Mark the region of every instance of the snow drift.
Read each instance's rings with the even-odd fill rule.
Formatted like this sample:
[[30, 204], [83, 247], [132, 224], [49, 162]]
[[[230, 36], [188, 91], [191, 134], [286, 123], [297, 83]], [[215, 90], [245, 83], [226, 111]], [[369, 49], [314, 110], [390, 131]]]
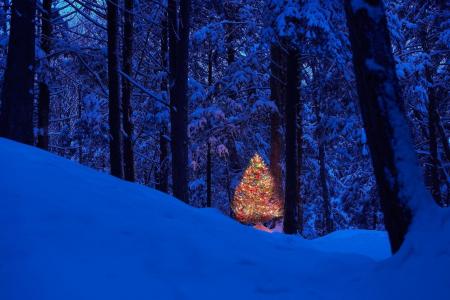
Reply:
[[433, 209], [419, 217], [400, 253], [389, 259], [385, 233], [366, 231], [353, 231], [339, 232], [315, 241], [307, 241], [297, 237], [266, 233], [241, 225], [212, 209], [194, 209], [169, 196], [145, 187], [125, 182], [35, 148], [0, 139], [0, 299], [65, 299], [341, 299], [432, 299], [450, 297], [450, 220], [448, 210]]

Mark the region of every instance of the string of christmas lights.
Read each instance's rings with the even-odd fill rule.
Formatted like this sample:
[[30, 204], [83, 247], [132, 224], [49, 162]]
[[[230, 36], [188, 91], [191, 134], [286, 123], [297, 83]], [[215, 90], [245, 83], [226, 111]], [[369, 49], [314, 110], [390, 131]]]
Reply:
[[281, 199], [274, 192], [274, 181], [268, 168], [261, 157], [256, 153], [251, 160], [249, 165], [244, 173], [241, 181], [236, 189], [231, 207], [234, 213], [235, 218], [242, 223], [261, 223], [283, 216], [283, 204]]

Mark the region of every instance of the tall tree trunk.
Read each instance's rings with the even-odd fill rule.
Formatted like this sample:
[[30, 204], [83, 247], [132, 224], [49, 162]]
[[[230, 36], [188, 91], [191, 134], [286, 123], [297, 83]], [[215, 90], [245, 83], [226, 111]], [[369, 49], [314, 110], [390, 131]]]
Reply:
[[24, 143], [32, 145], [34, 143], [33, 126], [33, 104], [35, 48], [35, 26], [36, 0], [14, 0], [12, 3], [12, 11], [7, 61], [2, 92], [2, 99], [0, 119], [0, 136], [15, 140]]
[[[208, 138], [207, 145], [207, 156], [206, 177], [207, 192], [206, 199], [206, 206], [208, 207], [212, 207], [212, 167], [211, 146], [211, 142]], [[214, 51], [210, 50], [208, 56], [208, 86], [211, 87], [213, 79], [213, 52]]]
[[315, 103], [315, 112], [317, 123], [317, 139], [319, 154], [318, 152], [319, 170], [319, 175], [322, 195], [323, 207], [323, 224], [325, 233], [327, 234], [333, 231], [333, 226], [331, 214], [331, 209], [329, 193], [327, 180], [326, 161], [325, 143], [324, 139], [325, 135], [322, 117], [321, 118], [321, 113], [320, 100], [316, 98]]
[[[160, 155], [159, 157], [160, 161], [158, 173], [158, 179], [156, 188], [163, 192], [168, 193], [168, 178], [169, 142], [167, 136], [168, 133], [167, 128], [165, 121], [162, 121], [159, 138], [160, 150]], [[167, 57], [168, 49], [168, 25], [167, 14], [166, 12], [162, 20], [161, 39], [161, 64], [164, 71], [166, 72], [168, 68], [168, 61]], [[168, 87], [167, 78], [165, 76], [161, 82], [161, 92], [168, 92]]]
[[[50, 91], [49, 87], [47, 83], [45, 74], [42, 74], [41, 78], [41, 82], [39, 82], [38, 114], [38, 124], [37, 145], [39, 148], [47, 150], [49, 142], [48, 128], [49, 124], [50, 102]], [[52, 23], [52, 0], [43, 0], [42, 24], [41, 39], [41, 47], [47, 56], [51, 50], [52, 30], [53, 32]], [[48, 72], [45, 69], [44, 72]], [[44, 60], [47, 61], [48, 59]]]
[[159, 139], [160, 143], [159, 148], [160, 146], [159, 164], [158, 177], [156, 189], [167, 194], [169, 190], [168, 185], [168, 173], [169, 143], [167, 137], [167, 131], [165, 125], [162, 125], [163, 128], [160, 131], [160, 135]]
[[282, 187], [282, 169], [281, 162], [282, 146], [281, 113], [282, 111], [281, 106], [285, 81], [284, 71], [285, 64], [282, 50], [280, 46], [272, 44], [270, 49], [271, 63], [270, 67], [271, 71], [270, 83], [271, 99], [275, 104], [278, 110], [271, 113], [270, 124], [271, 141], [270, 156], [270, 169], [274, 184], [274, 192], [280, 200], [284, 198]]
[[425, 204], [427, 194], [418, 195], [417, 190], [422, 188], [423, 179], [417, 165], [415, 153], [410, 140], [410, 133], [404, 115], [399, 90], [391, 44], [385, 13], [384, 6], [381, 0], [361, 0], [357, 6], [355, 1], [345, 0], [345, 8], [353, 55], [353, 63], [355, 71], [357, 87], [362, 114], [381, 202], [385, 224], [389, 237], [392, 251], [397, 252], [402, 244], [406, 233], [412, 220], [413, 210]]
[[[235, 57], [236, 51], [234, 47], [235, 33], [233, 27], [234, 25], [230, 23], [236, 19], [235, 12], [235, 7], [233, 1], [223, 1], [223, 10], [225, 19], [229, 22], [225, 24], [225, 29], [226, 35], [225, 39], [226, 53], [226, 61], [229, 68], [235, 61]], [[233, 194], [232, 190], [234, 186], [237, 176], [242, 170], [240, 158], [238, 151], [236, 147], [235, 138], [235, 132], [229, 132], [228, 136], [227, 145], [226, 143], [229, 153], [229, 172], [230, 178], [228, 188], [228, 194]], [[228, 97], [234, 101], [238, 97], [234, 91], [227, 91]]]
[[121, 114], [120, 109], [121, 105], [120, 96], [119, 61], [118, 50], [118, 0], [109, 0], [107, 3], [107, 24], [108, 46], [108, 59], [109, 111], [109, 120], [110, 162], [111, 174], [119, 178], [123, 178], [123, 167], [121, 143], [122, 138], [121, 125]]
[[[439, 176], [439, 167], [437, 131], [436, 131], [438, 122], [437, 103], [437, 99], [434, 86], [433, 85], [432, 72], [427, 64], [425, 67], [425, 77], [427, 86], [428, 108], [428, 130], [429, 160], [429, 164], [426, 169], [426, 177], [429, 181], [429, 184], [432, 196], [438, 205], [442, 205], [441, 198]], [[427, 28], [423, 28], [420, 32], [420, 39], [424, 53], [430, 55], [430, 48], [428, 42]]]
[[285, 165], [286, 167], [285, 190], [284, 217], [284, 233], [293, 234], [297, 233], [298, 215], [298, 205], [297, 201], [298, 197], [297, 178], [297, 142], [296, 140], [298, 104], [300, 99], [299, 80], [299, 71], [298, 52], [295, 47], [291, 47], [288, 51], [287, 66], [286, 106], [285, 109], [286, 136], [285, 135], [286, 153]]
[[209, 140], [207, 143], [207, 171], [206, 169], [207, 177], [207, 201], [206, 206], [208, 207], [212, 207], [212, 170], [211, 151], [211, 143]]
[[304, 202], [301, 196], [301, 174], [303, 158], [303, 127], [302, 116], [303, 108], [301, 100], [298, 105], [297, 118], [298, 118], [297, 123], [297, 132], [296, 136], [297, 150], [297, 187], [298, 191], [297, 191], [298, 219], [298, 223], [297, 228], [299, 233], [302, 234], [304, 227], [303, 221], [304, 223]]
[[179, 9], [180, 17], [179, 23], [177, 16], [177, 7], [174, 0], [169, 0], [168, 4], [169, 22], [169, 39], [170, 91], [171, 138], [172, 162], [172, 176], [174, 196], [189, 204], [188, 177], [188, 137], [187, 133], [188, 119], [188, 97], [187, 93], [188, 65], [188, 55], [190, 20], [190, 0], [180, 0], [180, 5]]
[[[134, 162], [133, 139], [132, 107], [131, 105], [132, 85], [129, 80], [123, 80], [122, 85], [122, 102], [123, 124], [124, 133], [125, 133], [123, 140], [123, 153], [124, 157], [123, 161], [124, 165], [124, 177], [127, 181], [134, 182], [135, 180], [135, 167]], [[134, 11], [134, 0], [124, 0], [124, 18], [123, 41], [123, 72], [132, 78], [133, 41]]]

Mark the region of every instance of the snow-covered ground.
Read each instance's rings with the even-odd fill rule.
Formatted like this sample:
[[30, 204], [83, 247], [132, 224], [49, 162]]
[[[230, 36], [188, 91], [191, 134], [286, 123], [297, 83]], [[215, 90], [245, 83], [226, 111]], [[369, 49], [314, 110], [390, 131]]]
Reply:
[[169, 196], [139, 185], [127, 183], [34, 148], [0, 139], [0, 299], [66, 300], [77, 299], [313, 299], [450, 299], [450, 219], [448, 210], [431, 209], [433, 216], [429, 218], [429, 212], [421, 217], [400, 253], [390, 258], [386, 236], [383, 232], [349, 231], [338, 232], [314, 241], [307, 241], [297, 237], [262, 232], [239, 224], [213, 209], [194, 209]]

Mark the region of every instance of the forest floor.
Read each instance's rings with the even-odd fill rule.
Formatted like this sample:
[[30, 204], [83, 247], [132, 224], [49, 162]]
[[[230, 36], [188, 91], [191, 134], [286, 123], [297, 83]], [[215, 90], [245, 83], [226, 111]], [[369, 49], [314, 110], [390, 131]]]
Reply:
[[426, 219], [433, 227], [418, 227], [409, 234], [405, 245], [397, 255], [390, 257], [385, 232], [355, 230], [338, 232], [317, 240], [308, 241], [299, 237], [259, 231], [242, 225], [214, 210], [193, 208], [167, 195], [140, 185], [128, 183], [37, 149], [0, 138], [0, 299], [66, 300], [78, 299], [339, 299], [443, 299], [450, 295], [450, 215], [448, 210], [434, 211], [433, 218]]

